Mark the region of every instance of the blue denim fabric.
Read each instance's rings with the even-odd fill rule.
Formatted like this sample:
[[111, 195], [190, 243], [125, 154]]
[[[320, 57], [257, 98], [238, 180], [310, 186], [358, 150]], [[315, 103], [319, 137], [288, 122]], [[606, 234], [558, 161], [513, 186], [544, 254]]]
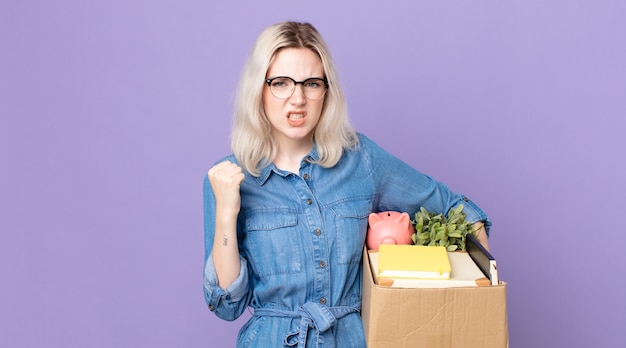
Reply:
[[[359, 309], [361, 298], [361, 258], [367, 227], [367, 218], [370, 213], [390, 210], [408, 212], [411, 216], [422, 206], [430, 211], [445, 212], [459, 204], [463, 204], [468, 221], [483, 221], [488, 229], [491, 223], [485, 213], [466, 197], [452, 192], [445, 185], [418, 171], [385, 151], [363, 135], [359, 134], [359, 146], [354, 150], [346, 151], [338, 164], [331, 168], [324, 168], [310, 162], [318, 159], [316, 148], [303, 160], [298, 174], [289, 173], [270, 165], [263, 169], [259, 178], [247, 174], [241, 188], [241, 208], [238, 220], [237, 229], [241, 260], [241, 273], [235, 282], [225, 290], [217, 286], [217, 278], [210, 253], [213, 245], [215, 218], [215, 203], [210, 184], [206, 175], [204, 185], [205, 247], [204, 289], [206, 303], [216, 315], [226, 320], [233, 320], [239, 317], [248, 306], [259, 310], [240, 330], [237, 347], [275, 347], [296, 345], [299, 337], [306, 339], [297, 346], [316, 347], [366, 347], [359, 311], [340, 311], [341, 307]], [[329, 307], [328, 311], [320, 310], [319, 305]], [[226, 159], [236, 163], [236, 159], [230, 155]], [[332, 313], [342, 312], [342, 316], [334, 317]]]

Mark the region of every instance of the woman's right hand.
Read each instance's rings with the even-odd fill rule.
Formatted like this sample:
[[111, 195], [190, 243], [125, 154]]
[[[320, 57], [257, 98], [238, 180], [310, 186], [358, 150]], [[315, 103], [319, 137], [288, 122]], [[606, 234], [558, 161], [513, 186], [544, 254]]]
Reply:
[[216, 208], [220, 213], [237, 215], [240, 208], [240, 186], [243, 181], [245, 176], [240, 166], [229, 161], [225, 161], [217, 164], [208, 171], [208, 176], [216, 201]]

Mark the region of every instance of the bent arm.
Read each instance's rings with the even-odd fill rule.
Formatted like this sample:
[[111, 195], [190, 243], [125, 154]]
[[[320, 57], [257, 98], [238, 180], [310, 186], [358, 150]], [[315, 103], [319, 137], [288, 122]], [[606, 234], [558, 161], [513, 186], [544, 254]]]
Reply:
[[[218, 206], [208, 175], [204, 176], [204, 247], [205, 251], [204, 264], [204, 296], [209, 309], [219, 317], [226, 320], [235, 320], [244, 312], [250, 300], [247, 266], [246, 258], [240, 256], [236, 228], [236, 215], [234, 212], [228, 213]], [[225, 237], [228, 243], [224, 245]], [[235, 216], [230, 220], [229, 216]]]
[[488, 238], [491, 222], [488, 216], [473, 202], [468, 198], [460, 194], [453, 192], [444, 184], [435, 180], [431, 177], [420, 172], [381, 148], [366, 137], [361, 137], [361, 141], [367, 149], [369, 157], [366, 161], [370, 166], [371, 174], [378, 191], [378, 211], [390, 210], [405, 211], [411, 214], [423, 207], [429, 211], [440, 213], [445, 213], [461, 204], [464, 206], [463, 211], [466, 215], [466, 221], [472, 223], [478, 239], [485, 248], [489, 250]]
[[214, 220], [214, 232], [211, 256], [214, 264], [220, 288], [225, 289], [233, 283], [240, 273], [240, 260], [238, 243], [237, 238], [237, 219], [240, 208], [240, 186], [245, 177], [240, 167], [237, 165], [228, 161], [224, 161], [216, 165], [209, 170], [208, 176], [214, 196], [215, 201]]

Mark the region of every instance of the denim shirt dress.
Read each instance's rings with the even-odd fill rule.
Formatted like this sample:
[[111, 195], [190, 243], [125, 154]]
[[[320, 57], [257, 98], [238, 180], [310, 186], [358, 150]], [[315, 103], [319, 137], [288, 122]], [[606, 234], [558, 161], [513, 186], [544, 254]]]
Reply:
[[[484, 212], [466, 197], [452, 192], [443, 184], [416, 170], [384, 150], [364, 135], [359, 134], [359, 143], [354, 150], [345, 150], [341, 159], [334, 167], [324, 168], [314, 163], [318, 158], [316, 147], [302, 160], [299, 174], [285, 172], [270, 164], [256, 177], [247, 173], [241, 187], [241, 209], [238, 217], [237, 232], [240, 253], [241, 271], [236, 281], [226, 289], [219, 288], [211, 253], [215, 231], [215, 200], [207, 175], [204, 181], [204, 225], [205, 239], [204, 296], [209, 309], [222, 319], [235, 320], [250, 306], [255, 314], [240, 330], [237, 340], [237, 347], [366, 347], [360, 314], [361, 298], [361, 260], [367, 227], [367, 219], [370, 212], [393, 211], [408, 212], [411, 216], [423, 206], [430, 211], [444, 213], [459, 204], [463, 204], [467, 220], [472, 222], [483, 221], [488, 230], [490, 222]], [[232, 155], [224, 159], [238, 163]]]

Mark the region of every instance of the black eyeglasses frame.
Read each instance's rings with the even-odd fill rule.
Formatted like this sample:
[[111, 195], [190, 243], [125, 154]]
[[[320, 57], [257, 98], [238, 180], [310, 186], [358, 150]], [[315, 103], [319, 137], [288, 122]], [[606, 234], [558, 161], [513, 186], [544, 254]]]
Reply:
[[[326, 90], [328, 89], [329, 85], [329, 83], [326, 77], [321, 78], [319, 77], [311, 77], [306, 79], [302, 81], [297, 81], [294, 79], [288, 76], [278, 76], [270, 78], [266, 78], [264, 82], [269, 86], [271, 91], [271, 83], [275, 80], [281, 78], [286, 78], [294, 82], [294, 90], [292, 91], [292, 95], [295, 90], [295, 86], [299, 84], [304, 85], [307, 81], [312, 80], [319, 80], [323, 81], [326, 88], [323, 95], [322, 96], [326, 94]], [[278, 98], [281, 99], [286, 99], [290, 97], [285, 97], [287, 98]], [[277, 98], [279, 97], [274, 96]]]

